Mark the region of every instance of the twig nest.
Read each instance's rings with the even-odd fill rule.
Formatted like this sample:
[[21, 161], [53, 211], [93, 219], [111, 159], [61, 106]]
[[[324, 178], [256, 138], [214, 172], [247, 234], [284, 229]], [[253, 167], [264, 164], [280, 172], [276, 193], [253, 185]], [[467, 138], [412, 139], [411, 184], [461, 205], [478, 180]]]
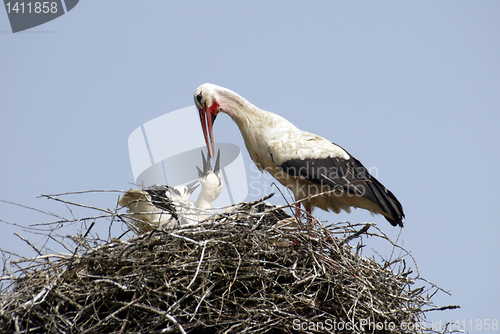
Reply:
[[326, 333], [422, 333], [426, 330], [419, 327], [423, 320], [425, 309], [431, 305], [424, 288], [414, 286], [416, 282], [402, 260], [382, 265], [372, 259], [363, 258], [347, 242], [361, 235], [377, 235], [370, 224], [351, 225], [345, 222], [327, 228], [318, 223], [313, 229], [306, 230], [301, 222], [289, 216], [282, 210], [265, 206], [255, 210], [255, 204], [218, 215], [203, 223], [154, 230], [128, 240], [118, 240], [92, 248], [80, 254], [42, 263], [25, 271], [11, 291], [3, 295], [0, 316], [1, 332], [124, 333]]

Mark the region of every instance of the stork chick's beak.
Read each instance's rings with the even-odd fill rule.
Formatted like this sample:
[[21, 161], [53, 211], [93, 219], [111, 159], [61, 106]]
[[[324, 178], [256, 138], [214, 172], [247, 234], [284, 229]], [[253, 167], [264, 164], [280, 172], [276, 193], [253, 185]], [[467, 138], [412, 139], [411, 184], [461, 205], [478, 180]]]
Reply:
[[211, 106], [207, 108], [205, 103], [199, 111], [200, 119], [202, 128], [204, 135], [209, 157], [212, 158], [212, 152], [215, 153], [214, 145], [213, 130], [213, 124], [216, 118], [219, 111], [217, 109], [218, 105], [214, 102]]

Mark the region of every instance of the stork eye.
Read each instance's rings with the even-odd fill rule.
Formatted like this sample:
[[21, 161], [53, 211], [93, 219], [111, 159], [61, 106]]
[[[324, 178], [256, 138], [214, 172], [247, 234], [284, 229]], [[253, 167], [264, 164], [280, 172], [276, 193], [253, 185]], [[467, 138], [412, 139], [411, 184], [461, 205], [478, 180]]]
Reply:
[[197, 100], [200, 105], [202, 104], [202, 92], [200, 92], [197, 96]]

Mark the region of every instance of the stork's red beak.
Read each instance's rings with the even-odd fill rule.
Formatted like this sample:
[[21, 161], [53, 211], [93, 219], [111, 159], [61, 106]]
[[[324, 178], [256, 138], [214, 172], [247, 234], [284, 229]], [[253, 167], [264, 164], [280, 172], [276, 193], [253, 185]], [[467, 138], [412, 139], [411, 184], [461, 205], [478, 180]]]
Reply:
[[214, 102], [208, 109], [204, 103], [203, 107], [199, 111], [200, 119], [202, 128], [204, 135], [208, 153], [209, 157], [212, 158], [213, 156], [211, 152], [215, 153], [213, 133], [213, 123], [214, 123], [218, 113], [217, 109], [218, 105]]

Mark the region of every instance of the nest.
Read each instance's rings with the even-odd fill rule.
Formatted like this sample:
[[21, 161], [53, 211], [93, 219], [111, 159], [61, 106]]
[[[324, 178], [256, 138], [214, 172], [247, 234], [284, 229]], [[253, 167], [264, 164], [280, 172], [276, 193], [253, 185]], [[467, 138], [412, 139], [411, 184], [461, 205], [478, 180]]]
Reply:
[[[0, 314], [0, 331], [30, 333], [298, 333], [426, 333], [431, 331], [423, 326], [426, 312], [432, 309], [431, 297], [439, 288], [425, 284], [417, 286], [415, 282], [425, 283], [405, 265], [409, 255], [403, 251], [401, 257], [390, 262], [364, 258], [359, 253], [360, 248], [349, 244], [363, 236], [377, 236], [392, 242], [372, 224], [352, 224], [345, 222], [326, 227], [317, 222], [313, 228], [305, 228], [301, 221], [286, 214], [282, 209], [257, 201], [238, 206], [234, 210], [216, 215], [202, 223], [175, 227], [161, 228], [124, 240], [116, 238], [108, 242], [97, 242], [89, 237], [89, 233], [73, 238], [78, 246], [72, 254], [40, 255], [30, 260], [29, 265], [9, 275], [12, 285], [2, 290]], [[109, 210], [112, 219], [122, 219], [120, 212]]]

